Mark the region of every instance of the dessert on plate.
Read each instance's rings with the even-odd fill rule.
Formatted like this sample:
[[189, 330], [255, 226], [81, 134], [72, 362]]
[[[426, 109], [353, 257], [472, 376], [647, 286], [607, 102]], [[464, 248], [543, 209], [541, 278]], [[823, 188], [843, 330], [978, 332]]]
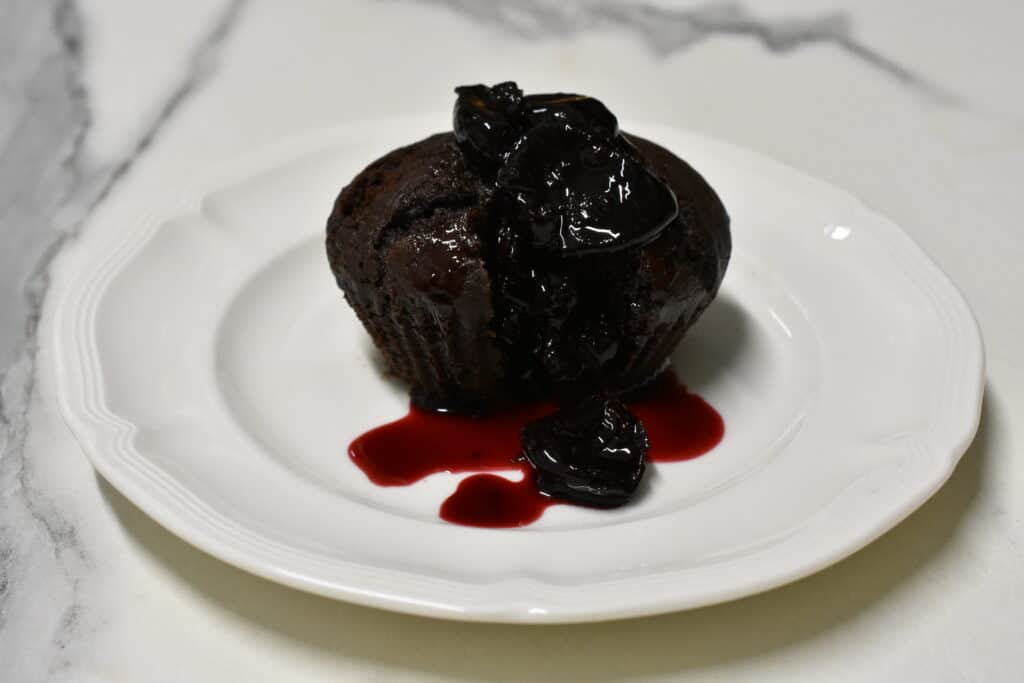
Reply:
[[535, 466], [537, 486], [548, 495], [589, 505], [614, 506], [626, 501], [639, 483], [648, 446], [643, 427], [619, 399], [653, 382], [665, 368], [671, 351], [717, 295], [731, 252], [728, 214], [714, 191], [694, 168], [654, 142], [620, 131], [616, 117], [598, 100], [577, 94], [525, 94], [511, 81], [492, 86], [477, 85], [457, 87], [453, 129], [394, 150], [367, 166], [340, 192], [327, 223], [327, 256], [336, 281], [395, 375], [409, 384], [413, 403], [420, 410], [484, 416], [512, 398], [522, 401], [551, 400], [557, 412], [523, 428], [523, 458]]

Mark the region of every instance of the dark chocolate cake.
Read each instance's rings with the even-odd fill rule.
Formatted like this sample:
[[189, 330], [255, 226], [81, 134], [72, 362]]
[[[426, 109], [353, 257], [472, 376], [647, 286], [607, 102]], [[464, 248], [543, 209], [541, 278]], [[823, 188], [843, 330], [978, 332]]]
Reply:
[[512, 83], [458, 88], [453, 133], [440, 133], [391, 152], [368, 166], [341, 191], [327, 225], [327, 253], [335, 279], [396, 375], [410, 384], [415, 403], [431, 409], [474, 411], [510, 394], [545, 395], [567, 402], [592, 393], [615, 394], [643, 384], [657, 375], [675, 346], [716, 295], [730, 255], [729, 217], [715, 192], [691, 166], [657, 144], [619, 131], [615, 117], [596, 99], [575, 95], [525, 95]]

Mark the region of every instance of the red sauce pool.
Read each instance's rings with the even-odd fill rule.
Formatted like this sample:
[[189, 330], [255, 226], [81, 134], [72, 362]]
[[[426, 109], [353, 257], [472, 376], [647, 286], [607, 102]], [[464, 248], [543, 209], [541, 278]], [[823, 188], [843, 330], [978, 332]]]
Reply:
[[700, 396], [687, 391], [672, 372], [666, 372], [639, 396], [628, 402], [631, 411], [643, 424], [650, 442], [647, 462], [677, 462], [692, 459], [711, 451], [723, 439], [725, 428], [724, 421], [719, 413]]
[[478, 474], [463, 479], [453, 494], [443, 502], [439, 514], [442, 519], [456, 524], [492, 528], [499, 528], [525, 526], [539, 519], [546, 508], [563, 502], [540, 493], [535, 484], [532, 468], [524, 464], [519, 467], [523, 473], [522, 481], [513, 481], [491, 474]]
[[[440, 516], [447, 521], [464, 525], [495, 528], [522, 526], [536, 521], [547, 507], [560, 502], [543, 495], [535, 487], [531, 468], [520, 461], [519, 431], [524, 424], [557, 409], [553, 404], [545, 402], [512, 407], [484, 418], [476, 418], [427, 412], [413, 406], [405, 417], [367, 432], [356, 438], [349, 447], [349, 456], [373, 483], [383, 486], [405, 486], [438, 472], [478, 472], [491, 470], [522, 471], [524, 478], [516, 483], [492, 474], [477, 474], [462, 480], [456, 490], [441, 506]], [[628, 402], [631, 410], [643, 423], [650, 441], [648, 462], [675, 462], [692, 459], [708, 452], [720, 442], [724, 434], [724, 423], [718, 412], [698, 395], [688, 392], [672, 372], [667, 372], [649, 388]]]

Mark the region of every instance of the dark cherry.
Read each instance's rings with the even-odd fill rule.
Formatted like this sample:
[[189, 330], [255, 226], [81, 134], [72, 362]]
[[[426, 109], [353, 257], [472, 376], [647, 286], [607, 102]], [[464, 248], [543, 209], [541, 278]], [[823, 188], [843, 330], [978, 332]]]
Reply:
[[497, 188], [513, 197], [512, 206], [519, 208], [521, 229], [530, 235], [529, 244], [542, 252], [573, 256], [624, 249], [651, 241], [679, 214], [674, 193], [639, 160], [633, 147], [619, 134], [617, 119], [598, 99], [567, 93], [524, 95], [513, 81], [492, 86], [474, 85], [458, 87], [453, 119], [456, 139], [469, 159], [485, 167], [488, 176], [497, 169]]
[[520, 105], [523, 95], [514, 82], [504, 82], [489, 88], [483, 85], [460, 86], [456, 89], [457, 97], [453, 117], [453, 126], [456, 140], [464, 151], [468, 150], [475, 161], [491, 166], [500, 163], [522, 131]]
[[627, 502], [635, 492], [644, 473], [649, 441], [643, 426], [622, 403], [608, 398], [590, 397], [575, 405], [529, 423], [522, 430], [522, 452], [536, 470], [536, 484], [540, 491], [553, 497], [577, 504], [596, 507], [617, 507]]
[[592, 137], [587, 131], [565, 123], [547, 122], [530, 129], [519, 139], [498, 174], [498, 185], [515, 197], [511, 206], [518, 210], [519, 222], [532, 248], [544, 253], [573, 257], [612, 252], [649, 243], [678, 215], [678, 204], [673, 192], [622, 147], [604, 139]]
[[612, 139], [618, 132], [618, 120], [599, 100], [584, 95], [560, 93], [528, 95], [522, 98], [521, 107], [523, 116], [530, 127], [543, 123], [555, 121], [569, 124], [580, 129], [590, 131], [593, 136], [605, 139]]

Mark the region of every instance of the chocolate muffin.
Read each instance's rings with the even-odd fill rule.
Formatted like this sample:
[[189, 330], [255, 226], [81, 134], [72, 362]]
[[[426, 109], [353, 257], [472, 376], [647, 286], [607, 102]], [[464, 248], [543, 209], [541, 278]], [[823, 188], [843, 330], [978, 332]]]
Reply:
[[369, 165], [341, 191], [327, 224], [327, 253], [336, 281], [395, 374], [410, 384], [416, 404], [437, 410], [476, 411], [511, 393], [569, 400], [596, 392], [612, 395], [641, 385], [656, 376], [679, 341], [717, 294], [731, 251], [728, 215], [714, 191], [691, 166], [657, 144], [619, 131], [616, 118], [597, 100], [579, 95], [524, 95], [513, 82], [489, 88], [481, 85], [457, 88], [453, 133], [440, 133], [393, 151]]

